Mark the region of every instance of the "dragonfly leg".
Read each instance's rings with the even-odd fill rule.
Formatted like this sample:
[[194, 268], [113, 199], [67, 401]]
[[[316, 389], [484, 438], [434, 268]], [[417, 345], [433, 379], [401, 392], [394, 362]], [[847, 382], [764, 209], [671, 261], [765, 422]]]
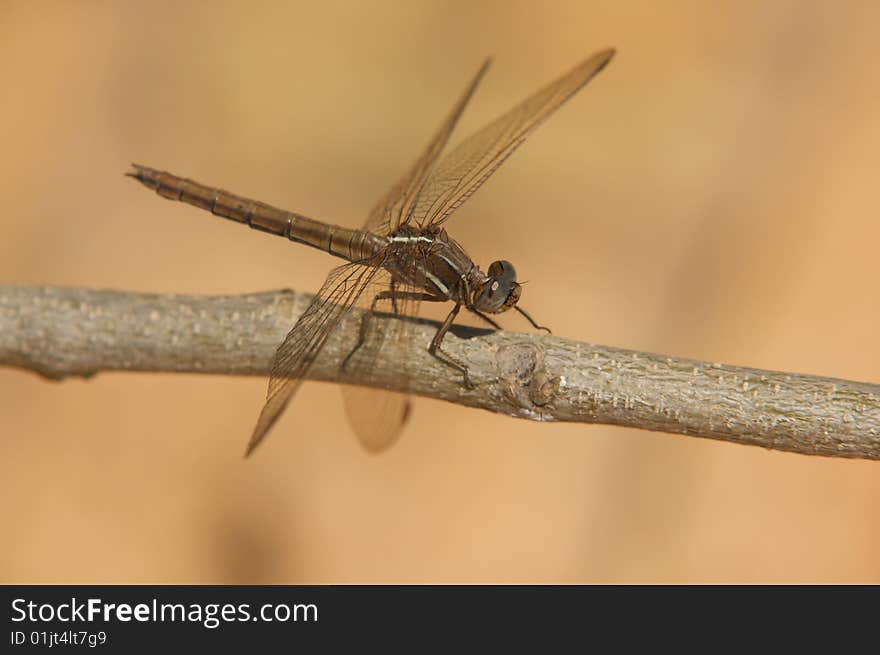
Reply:
[[362, 347], [365, 342], [370, 320], [375, 316], [375, 307], [380, 300], [391, 298], [396, 312], [396, 304], [393, 300], [394, 296], [393, 290], [378, 292], [372, 302], [369, 309], [364, 314], [361, 320], [358, 341], [342, 362], [341, 369], [345, 371], [352, 356]]
[[515, 304], [514, 309], [524, 316], [535, 329], [546, 331], [548, 334], [552, 334], [550, 329], [544, 326], [537, 324], [531, 316], [523, 309]]
[[[392, 306], [392, 311], [395, 316], [400, 314], [397, 300], [398, 300], [397, 284], [392, 277], [390, 284], [390, 298]], [[376, 300], [375, 299], [373, 305], [370, 309], [374, 309]]]
[[441, 349], [440, 346], [443, 339], [461, 308], [461, 303], [457, 302], [433, 338], [429, 347], [428, 352], [434, 357], [446, 365], [459, 371], [463, 376], [465, 386], [469, 389], [475, 388], [475, 385], [471, 382], [467, 366], [457, 360]]
[[467, 308], [472, 312], [490, 325], [497, 330], [502, 330], [501, 326], [495, 321], [483, 313], [477, 310], [472, 308]]

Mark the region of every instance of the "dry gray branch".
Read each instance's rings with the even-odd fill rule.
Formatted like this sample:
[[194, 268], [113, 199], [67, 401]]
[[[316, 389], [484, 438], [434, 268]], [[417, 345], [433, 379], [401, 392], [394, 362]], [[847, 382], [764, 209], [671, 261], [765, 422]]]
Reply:
[[[447, 335], [443, 348], [468, 363], [476, 388], [468, 391], [455, 373], [418, 348], [413, 364], [419, 371], [411, 391], [417, 394], [531, 420], [603, 423], [710, 438], [805, 454], [880, 460], [880, 385], [806, 375], [729, 366], [581, 343], [545, 335], [493, 332], [464, 328]], [[274, 350], [309, 301], [310, 295], [284, 291], [218, 297], [163, 295], [73, 288], [0, 286], [0, 365], [18, 367], [58, 381], [67, 376], [89, 376], [101, 371], [140, 371], [266, 376]], [[311, 379], [357, 383], [338, 373], [339, 363], [356, 341], [359, 318], [355, 313], [339, 327], [310, 373]], [[397, 372], [407, 353], [391, 350], [376, 382], [394, 390], [399, 387]], [[435, 329], [423, 320], [417, 327], [417, 338], [427, 345]]]

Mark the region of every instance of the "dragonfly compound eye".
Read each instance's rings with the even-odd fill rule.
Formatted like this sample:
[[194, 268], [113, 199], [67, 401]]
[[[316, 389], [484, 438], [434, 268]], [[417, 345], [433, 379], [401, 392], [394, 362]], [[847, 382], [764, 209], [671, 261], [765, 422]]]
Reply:
[[505, 261], [495, 261], [489, 267], [486, 283], [474, 293], [473, 304], [477, 310], [492, 313], [501, 313], [516, 305], [521, 295], [521, 287], [516, 281], [516, 273], [512, 263]]

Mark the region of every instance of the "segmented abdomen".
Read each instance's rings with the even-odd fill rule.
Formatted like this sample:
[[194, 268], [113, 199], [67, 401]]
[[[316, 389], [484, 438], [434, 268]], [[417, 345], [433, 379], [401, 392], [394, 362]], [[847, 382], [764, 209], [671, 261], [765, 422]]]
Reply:
[[264, 203], [236, 195], [218, 188], [206, 186], [189, 179], [133, 163], [134, 172], [127, 173], [163, 197], [193, 205], [221, 217], [245, 224], [252, 228], [287, 238], [325, 251], [349, 261], [368, 259], [378, 253], [388, 242], [381, 237], [359, 230], [353, 230], [317, 221], [296, 213], [276, 208]]

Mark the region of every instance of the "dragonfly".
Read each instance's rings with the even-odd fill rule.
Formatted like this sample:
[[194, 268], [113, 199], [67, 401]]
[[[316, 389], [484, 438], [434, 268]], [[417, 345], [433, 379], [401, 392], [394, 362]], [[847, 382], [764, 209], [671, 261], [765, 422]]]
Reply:
[[392, 392], [375, 379], [375, 363], [389, 344], [410, 353], [414, 331], [410, 321], [375, 321], [379, 313], [401, 318], [416, 316], [422, 302], [453, 304], [428, 345], [428, 352], [458, 375], [465, 387], [473, 388], [467, 365], [441, 349], [443, 339], [463, 307], [496, 329], [501, 327], [491, 316], [515, 309], [536, 329], [542, 329], [518, 303], [522, 290], [513, 265], [507, 260], [494, 261], [484, 273], [444, 228], [445, 223], [524, 141], [532, 131], [610, 63], [615, 51], [607, 48], [592, 55], [457, 145], [443, 159], [439, 159], [458, 121], [488, 69], [492, 59], [486, 59], [411, 168], [374, 206], [361, 230], [326, 223], [136, 163], [127, 174], [165, 198], [193, 205], [215, 215], [328, 252], [346, 262], [334, 269], [278, 347], [272, 362], [266, 399], [245, 451], [247, 457], [260, 445], [292, 399], [332, 333], [355, 307], [363, 309], [357, 344], [340, 365], [359, 385], [342, 387], [347, 413], [356, 435], [368, 452], [382, 452], [397, 440], [411, 411], [407, 382], [419, 373], [404, 366]]

